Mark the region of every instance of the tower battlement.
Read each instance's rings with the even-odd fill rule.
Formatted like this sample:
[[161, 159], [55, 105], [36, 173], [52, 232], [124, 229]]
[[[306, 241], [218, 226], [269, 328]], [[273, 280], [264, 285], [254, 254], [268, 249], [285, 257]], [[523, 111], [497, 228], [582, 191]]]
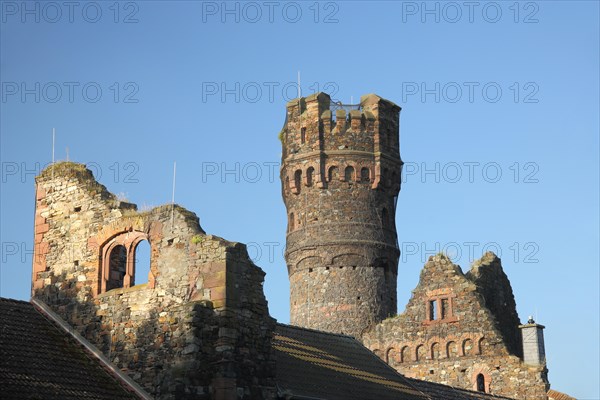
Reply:
[[288, 212], [288, 233], [285, 253], [291, 288], [291, 322], [296, 325], [358, 336], [367, 328], [396, 312], [396, 278], [399, 253], [395, 223], [396, 200], [400, 189], [401, 161], [399, 151], [399, 106], [374, 94], [362, 96], [359, 105], [347, 106], [335, 104], [326, 93], [317, 93], [310, 96], [293, 100], [287, 104], [286, 122], [282, 132], [282, 159], [281, 174], [283, 198]]
[[328, 94], [320, 92], [307, 97], [294, 99], [287, 103], [286, 123], [283, 129], [283, 137], [285, 156], [301, 155], [308, 152], [322, 150], [351, 150], [383, 153], [394, 157], [399, 154], [398, 128], [400, 107], [393, 103], [374, 94], [369, 94], [361, 97], [360, 105], [345, 105], [332, 101]]
[[296, 193], [300, 192], [302, 184], [326, 189], [328, 184], [338, 180], [347, 182], [370, 183], [373, 189], [385, 187], [391, 188], [397, 195], [402, 163], [399, 153], [399, 106], [374, 94], [362, 96], [359, 105], [341, 105], [331, 101], [328, 94], [320, 92], [304, 98], [297, 98], [287, 103], [286, 121], [282, 133], [282, 176], [284, 180], [284, 189]]

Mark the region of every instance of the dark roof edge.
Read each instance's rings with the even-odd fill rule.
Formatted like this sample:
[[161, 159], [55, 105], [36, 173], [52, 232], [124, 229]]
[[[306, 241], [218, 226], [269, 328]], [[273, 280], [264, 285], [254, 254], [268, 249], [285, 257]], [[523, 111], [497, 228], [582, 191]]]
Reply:
[[65, 321], [40, 300], [32, 298], [31, 303], [37, 311], [50, 320], [84, 347], [86, 351], [94, 357], [101, 365], [105, 369], [113, 375], [117, 379], [128, 389], [142, 399], [147, 400], [155, 399], [147, 393], [143, 388], [132, 379], [113, 365], [99, 350], [76, 331]]

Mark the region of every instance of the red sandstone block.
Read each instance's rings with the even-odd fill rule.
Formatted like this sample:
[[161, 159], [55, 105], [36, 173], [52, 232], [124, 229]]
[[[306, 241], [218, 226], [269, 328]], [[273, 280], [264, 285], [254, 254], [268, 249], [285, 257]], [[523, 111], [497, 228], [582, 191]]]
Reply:
[[45, 233], [49, 231], [49, 224], [45, 223], [44, 224], [36, 225], [35, 228], [35, 232], [40, 234]]
[[226, 297], [226, 289], [223, 285], [219, 287], [215, 287], [211, 288], [211, 299], [212, 301], [225, 299]]
[[40, 187], [38, 186], [36, 190], [36, 200], [40, 200], [44, 198], [45, 198], [46, 194], [46, 190], [42, 187]]
[[208, 272], [213, 272], [224, 271], [226, 270], [226, 266], [225, 262], [210, 262], [208, 265]]
[[206, 276], [204, 280], [203, 286], [209, 288], [221, 286], [225, 286], [226, 278], [226, 271], [222, 270], [222, 271], [215, 272]]

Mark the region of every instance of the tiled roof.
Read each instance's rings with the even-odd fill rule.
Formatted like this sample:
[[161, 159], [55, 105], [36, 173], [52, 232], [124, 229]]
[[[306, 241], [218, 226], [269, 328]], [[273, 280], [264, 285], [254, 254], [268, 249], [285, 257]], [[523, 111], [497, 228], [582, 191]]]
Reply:
[[81, 346], [45, 318], [29, 302], [0, 298], [0, 398], [5, 399], [38, 399], [51, 400], [80, 399], [84, 400], [137, 399], [134, 395], [126, 391], [115, 378], [104, 370], [95, 359], [91, 359]]
[[394, 370], [355, 339], [349, 336], [332, 334], [288, 325], [277, 324], [273, 342], [277, 363], [277, 388], [280, 396], [287, 399], [358, 400], [372, 399], [385, 400], [421, 400], [425, 399], [454, 400], [472, 400], [502, 398], [481, 393], [457, 389], [448, 386], [405, 378]]
[[549, 390], [547, 394], [550, 400], [576, 400], [575, 398], [565, 394], [564, 393], [553, 390]]

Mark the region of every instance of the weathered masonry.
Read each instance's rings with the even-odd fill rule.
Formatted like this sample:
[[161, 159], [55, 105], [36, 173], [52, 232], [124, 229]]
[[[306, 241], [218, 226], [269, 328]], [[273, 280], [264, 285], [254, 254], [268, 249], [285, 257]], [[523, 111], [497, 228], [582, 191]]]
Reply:
[[441, 254], [431, 257], [422, 270], [419, 282], [403, 314], [386, 320], [363, 336], [363, 343], [405, 376], [517, 399], [546, 400], [549, 387], [543, 342], [543, 326], [536, 324], [531, 320], [525, 325], [520, 325], [511, 285], [501, 266], [500, 260], [492, 253], [486, 253], [483, 258], [475, 262], [469, 272], [464, 274], [459, 266], [452, 263], [449, 258]]
[[400, 188], [401, 159], [399, 153], [399, 106], [372, 94], [361, 97], [359, 106], [339, 106], [332, 102], [326, 93], [318, 93], [311, 96], [290, 101], [287, 105], [286, 123], [280, 135], [283, 149], [281, 175], [283, 197], [288, 213], [287, 243], [285, 255], [290, 280], [291, 324], [359, 337], [366, 330], [382, 320], [396, 313], [396, 284], [399, 253], [395, 222], [396, 201]]
[[[120, 369], [126, 372], [155, 398], [200, 399], [270, 398], [274, 389], [273, 364], [270, 360], [270, 343], [275, 323], [269, 315], [262, 288], [264, 273], [249, 258], [244, 245], [205, 234], [196, 215], [177, 205], [161, 206], [146, 212], [138, 212], [135, 205], [120, 201], [93, 178], [92, 173], [81, 164], [65, 162], [46, 168], [36, 180], [35, 249], [32, 296], [42, 301], [97, 347]], [[148, 241], [151, 248], [149, 277], [136, 276], [136, 248], [141, 241]]]

